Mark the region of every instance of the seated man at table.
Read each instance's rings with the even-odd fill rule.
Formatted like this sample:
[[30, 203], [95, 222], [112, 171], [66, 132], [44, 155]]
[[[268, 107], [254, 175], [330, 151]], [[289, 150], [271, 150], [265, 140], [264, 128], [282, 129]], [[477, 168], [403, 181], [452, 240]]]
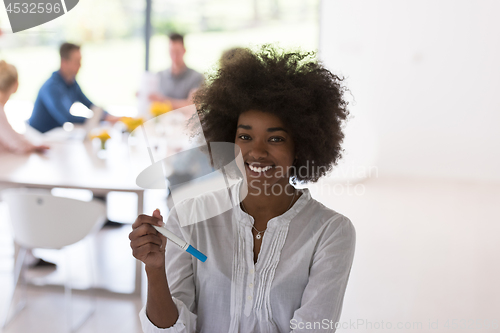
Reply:
[[186, 66], [184, 61], [184, 57], [186, 50], [184, 46], [184, 39], [182, 35], [175, 33], [169, 35], [169, 53], [171, 60], [171, 67], [158, 73], [159, 81], [159, 90], [161, 94], [153, 94], [149, 96], [151, 101], [169, 101], [172, 105], [173, 109], [177, 109], [192, 104], [192, 97], [197, 88], [201, 85], [204, 79], [202, 74]]
[[[81, 57], [80, 46], [69, 43], [63, 43], [60, 48], [60, 53], [61, 61], [59, 70], [53, 73], [51, 77], [43, 84], [39, 91], [29, 123], [34, 128], [43, 133], [44, 133], [54, 128], [62, 126], [65, 122], [78, 123], [84, 123], [88, 118], [75, 116], [70, 114], [70, 108], [75, 102], [79, 102], [90, 108], [94, 105], [85, 95], [76, 81], [76, 76], [81, 66]], [[105, 113], [102, 119], [111, 122], [116, 122], [119, 118], [110, 115]]]

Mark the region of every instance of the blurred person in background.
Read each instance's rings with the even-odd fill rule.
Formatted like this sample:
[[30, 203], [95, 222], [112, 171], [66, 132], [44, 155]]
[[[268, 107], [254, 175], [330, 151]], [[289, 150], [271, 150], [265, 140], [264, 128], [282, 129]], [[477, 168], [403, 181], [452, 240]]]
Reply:
[[201, 85], [204, 79], [202, 74], [186, 66], [184, 61], [184, 57], [186, 50], [184, 46], [184, 37], [178, 33], [169, 34], [169, 53], [172, 63], [171, 67], [158, 73], [159, 85], [160, 94], [151, 94], [149, 97], [150, 101], [171, 102], [173, 109], [179, 108], [192, 104], [192, 97], [197, 88]]
[[[35, 145], [30, 142], [22, 135], [18, 133], [13, 129], [8, 121], [4, 111], [4, 107], [11, 95], [17, 91], [19, 85], [18, 78], [18, 74], [16, 68], [2, 60], [0, 62], [0, 152], [4, 152], [6, 151], [18, 154], [27, 154], [33, 152], [42, 152], [50, 147], [43, 145]], [[31, 267], [55, 267], [55, 264], [45, 261], [42, 259], [34, 257], [30, 249], [26, 256], [26, 263]], [[16, 259], [19, 246], [15, 243]]]
[[[34, 128], [43, 133], [57, 127], [61, 127], [65, 122], [78, 123], [83, 123], [88, 119], [84, 117], [74, 116], [70, 114], [70, 108], [75, 102], [79, 102], [90, 108], [95, 105], [87, 98], [76, 81], [76, 77], [81, 66], [82, 54], [81, 56], [80, 46], [69, 43], [63, 43], [60, 48], [61, 65], [59, 70], [54, 72], [50, 78], [43, 85], [39, 91], [29, 123]], [[108, 121], [113, 123], [120, 119], [105, 113], [102, 120]]]
[[18, 74], [16, 69], [13, 65], [9, 64], [2, 60], [0, 62], [0, 151], [7, 151], [19, 154], [24, 154], [34, 152], [42, 152], [50, 147], [43, 145], [34, 145], [23, 136], [14, 130], [8, 121], [4, 111], [4, 107], [11, 95], [17, 91], [19, 83], [18, 82]]
[[[34, 107], [33, 112], [28, 124], [42, 133], [44, 133], [56, 127], [61, 127], [65, 122], [78, 123], [84, 123], [88, 118], [76, 116], [70, 114], [70, 108], [75, 102], [79, 102], [89, 108], [95, 105], [85, 95], [76, 81], [76, 77], [81, 66], [82, 54], [81, 56], [80, 46], [69, 43], [63, 43], [60, 48], [61, 65], [59, 70], [53, 73], [51, 77], [46, 81], [40, 89]], [[114, 123], [120, 119], [104, 112], [101, 120]], [[121, 223], [107, 220], [105, 226], [110, 227], [118, 227], [123, 225]], [[93, 196], [98, 199], [106, 202], [106, 198], [101, 196]]]

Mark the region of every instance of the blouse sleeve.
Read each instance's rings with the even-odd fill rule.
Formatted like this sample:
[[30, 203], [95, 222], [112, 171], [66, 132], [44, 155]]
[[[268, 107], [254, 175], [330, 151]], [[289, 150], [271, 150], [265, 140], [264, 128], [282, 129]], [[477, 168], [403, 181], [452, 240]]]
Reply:
[[310, 271], [309, 281], [303, 293], [300, 307], [296, 310], [290, 323], [290, 327], [294, 333], [301, 332], [314, 332], [306, 329], [307, 323], [321, 322], [322, 326], [317, 332], [335, 332], [335, 324], [340, 318], [343, 300], [353, 260], [355, 247], [355, 228], [347, 217], [341, 216], [340, 224], [333, 221], [327, 225], [320, 236]]
[[[191, 255], [181, 249], [171, 241], [167, 240], [166, 253], [166, 270], [169, 287], [173, 300], [178, 310], [179, 316], [177, 322], [171, 327], [163, 329], [157, 327], [148, 319], [145, 305], [139, 314], [142, 327], [144, 333], [158, 333], [162, 332], [177, 333], [192, 333], [196, 331], [196, 322], [197, 316], [195, 313], [196, 308], [194, 275]], [[166, 224], [166, 228], [178, 236], [183, 239], [188, 239], [182, 232], [178, 221], [174, 211], [169, 216]]]
[[3, 109], [0, 107], [0, 147], [4, 147], [9, 151], [19, 154], [29, 153], [34, 147], [24, 136], [16, 132], [11, 126], [9, 122]]

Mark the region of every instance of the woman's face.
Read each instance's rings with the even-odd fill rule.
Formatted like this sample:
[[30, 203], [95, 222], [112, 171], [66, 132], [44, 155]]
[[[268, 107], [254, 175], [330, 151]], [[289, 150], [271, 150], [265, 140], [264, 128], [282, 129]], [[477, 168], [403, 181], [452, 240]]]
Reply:
[[[250, 192], [253, 192], [258, 189], [273, 189], [269, 193], [275, 194], [285, 190], [285, 186], [289, 183], [289, 168], [293, 165], [295, 158], [295, 146], [289, 129], [287, 129], [278, 117], [269, 113], [254, 110], [250, 110], [241, 114], [238, 120], [235, 142], [240, 148], [245, 164], [245, 169]], [[281, 188], [275, 188], [281, 186]]]

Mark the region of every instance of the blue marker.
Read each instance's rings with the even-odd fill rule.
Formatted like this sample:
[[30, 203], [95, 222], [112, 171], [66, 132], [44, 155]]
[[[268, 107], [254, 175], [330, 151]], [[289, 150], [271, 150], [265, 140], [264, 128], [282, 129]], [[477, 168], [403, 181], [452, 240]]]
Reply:
[[182, 249], [189, 253], [199, 260], [203, 262], [207, 261], [207, 256], [206, 256], [188, 243], [177, 236], [167, 229], [166, 228], [153, 225], [155, 229], [166, 237], [171, 241], [177, 245]]

